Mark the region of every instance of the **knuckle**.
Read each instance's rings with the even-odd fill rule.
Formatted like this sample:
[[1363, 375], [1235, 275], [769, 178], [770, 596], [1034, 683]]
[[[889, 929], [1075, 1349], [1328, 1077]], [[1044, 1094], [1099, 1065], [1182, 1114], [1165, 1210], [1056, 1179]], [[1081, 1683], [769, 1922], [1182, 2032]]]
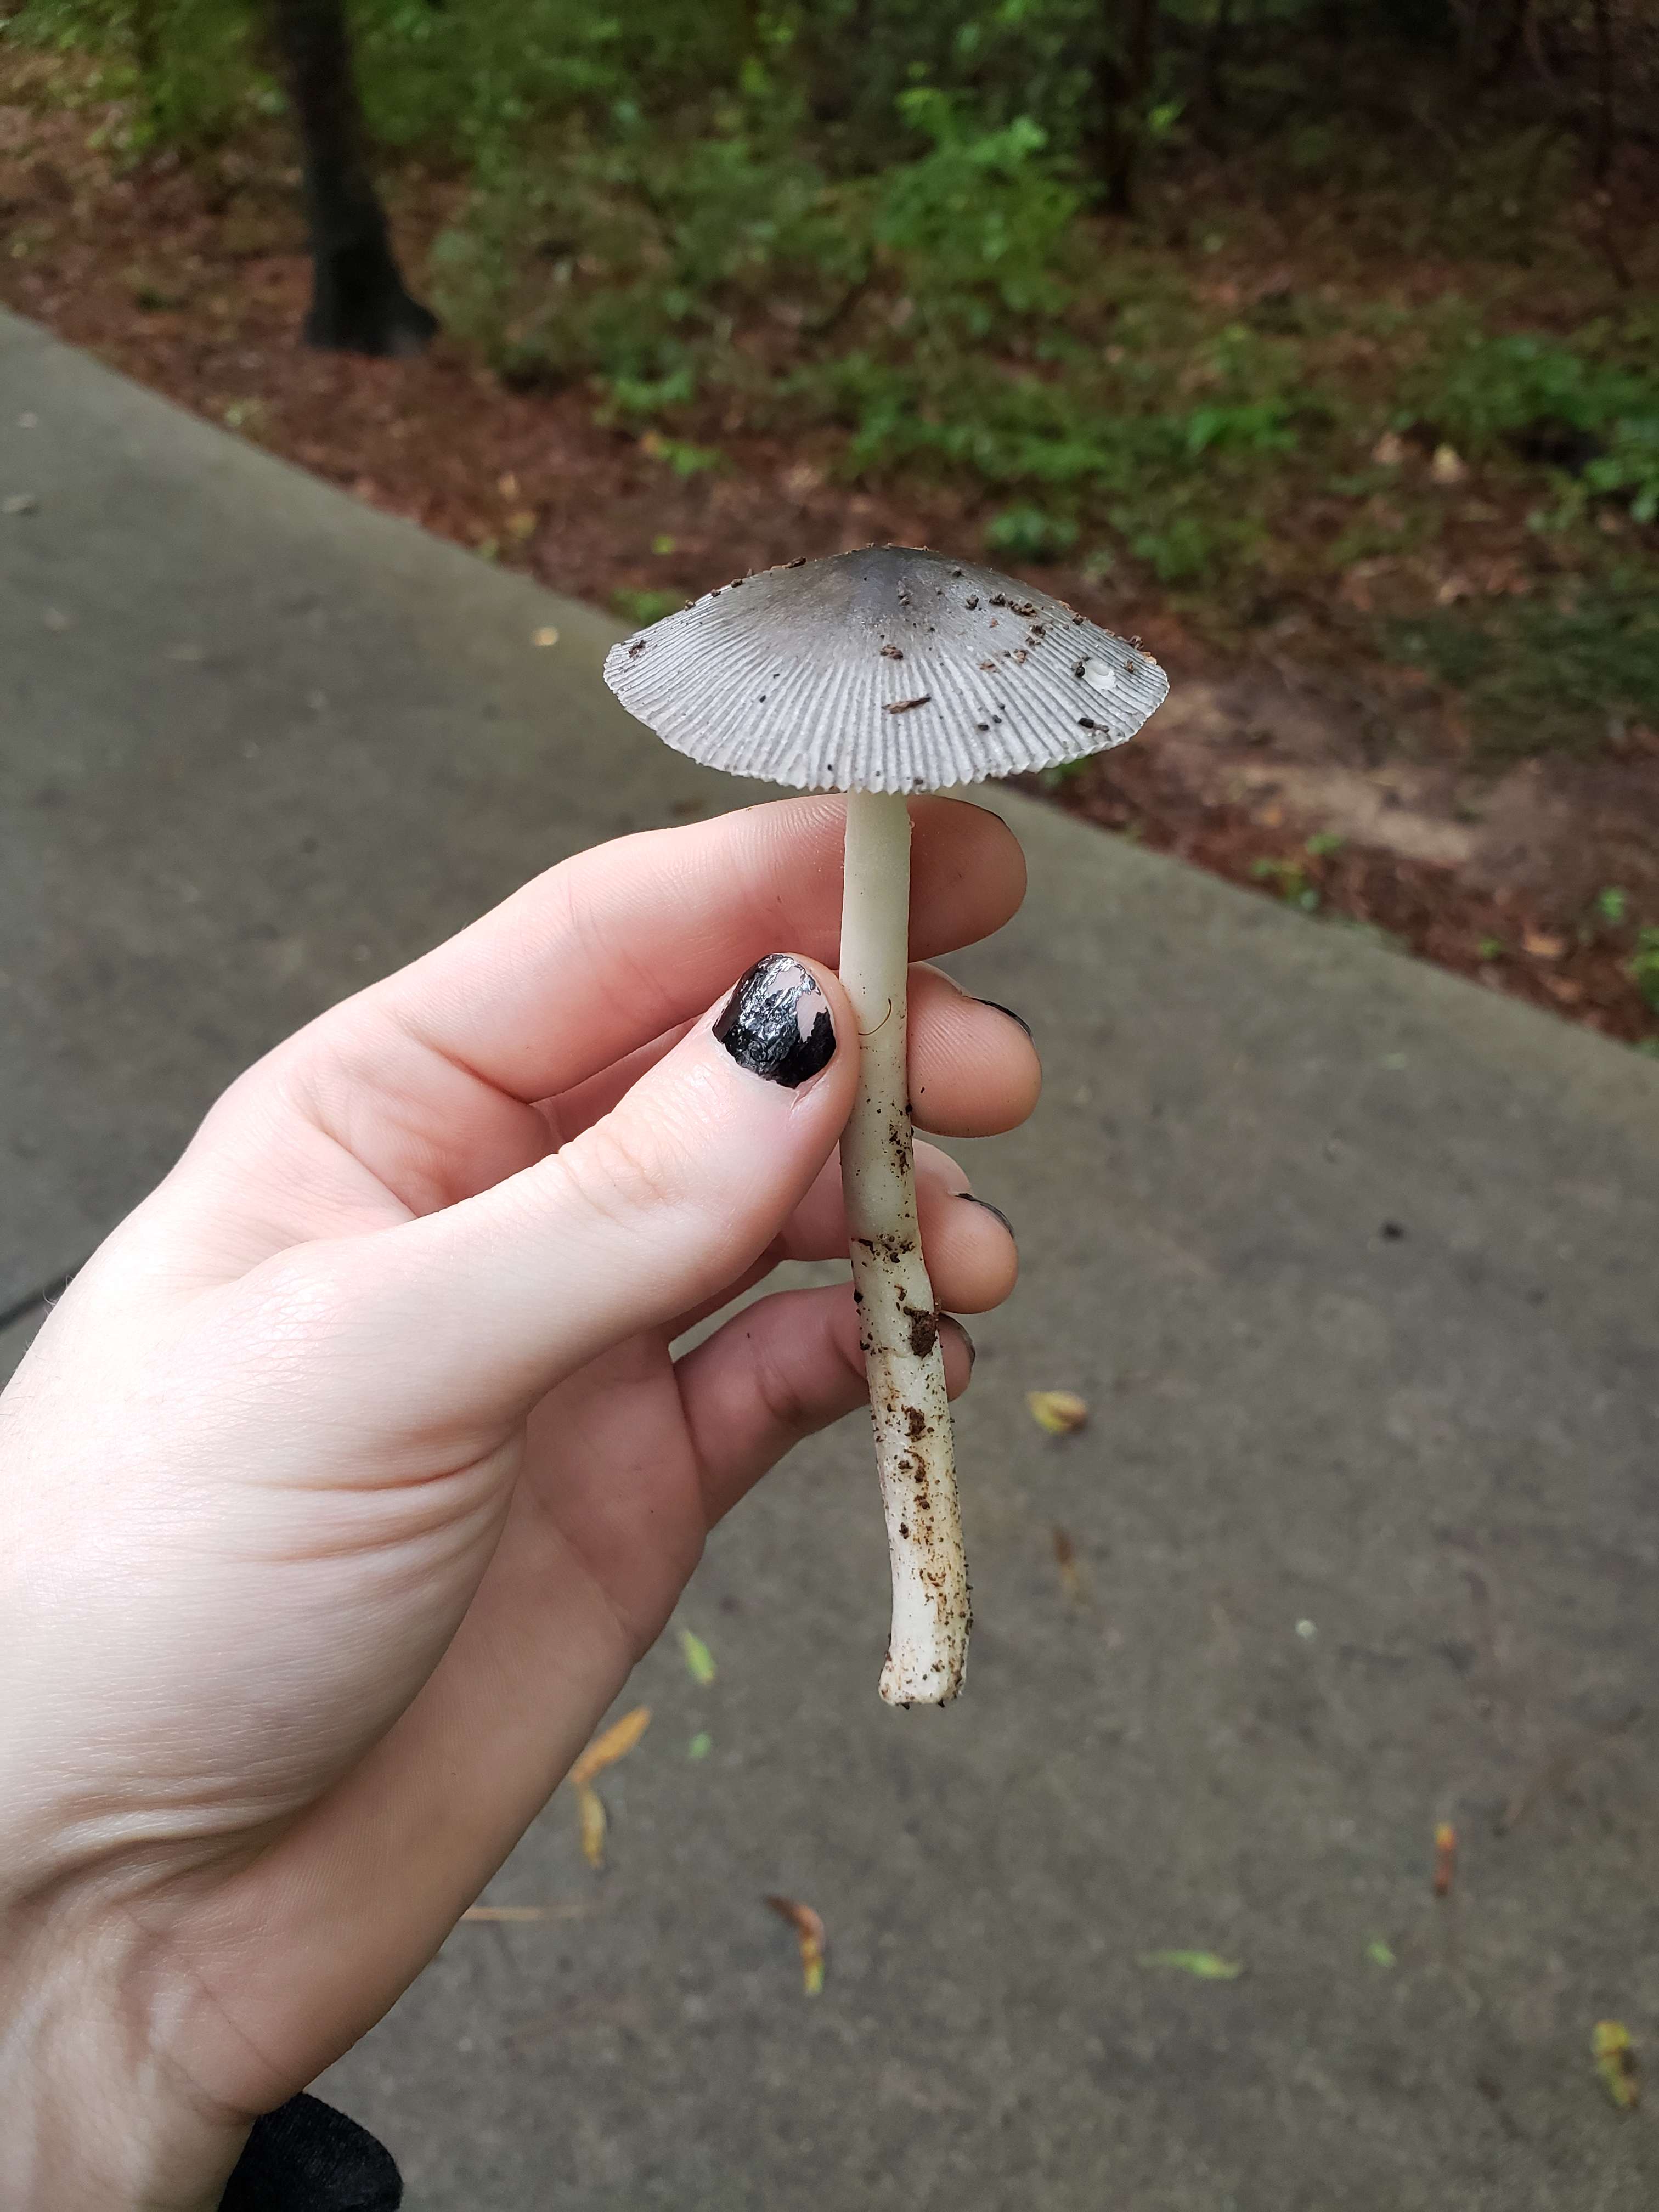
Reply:
[[660, 1128], [647, 1130], [634, 1126], [625, 1116], [600, 1121], [556, 1155], [578, 1203], [600, 1219], [617, 1227], [634, 1227], [642, 1216], [659, 1215], [684, 1205], [684, 1180], [673, 1148]]

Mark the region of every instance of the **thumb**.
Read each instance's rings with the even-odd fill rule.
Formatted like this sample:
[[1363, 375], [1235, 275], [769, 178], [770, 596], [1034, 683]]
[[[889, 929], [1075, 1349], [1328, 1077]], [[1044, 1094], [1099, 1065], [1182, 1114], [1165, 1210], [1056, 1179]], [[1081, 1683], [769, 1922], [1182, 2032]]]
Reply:
[[[773, 954], [755, 963], [724, 1001], [635, 1084], [617, 1106], [557, 1152], [474, 1198], [380, 1235], [363, 1319], [410, 1384], [404, 1418], [449, 1423], [518, 1414], [564, 1376], [613, 1345], [714, 1296], [761, 1255], [807, 1191], [834, 1147], [853, 1103], [858, 1074], [857, 1021], [834, 974], [796, 955]], [[398, 1359], [399, 1348], [417, 1346], [419, 1358]]]

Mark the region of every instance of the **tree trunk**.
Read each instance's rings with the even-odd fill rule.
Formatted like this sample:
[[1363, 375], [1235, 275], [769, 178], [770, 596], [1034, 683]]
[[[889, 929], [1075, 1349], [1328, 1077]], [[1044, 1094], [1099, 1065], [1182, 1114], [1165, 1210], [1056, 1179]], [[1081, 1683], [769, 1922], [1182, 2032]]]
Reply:
[[1127, 216], [1134, 210], [1138, 171], [1145, 131], [1144, 103], [1151, 85], [1159, 0], [1127, 0], [1127, 29], [1121, 38], [1116, 27], [1127, 7], [1106, 0], [1104, 36], [1095, 76], [1097, 161], [1103, 202], [1110, 212]]
[[1509, 15], [1494, 44], [1486, 67], [1477, 81], [1482, 89], [1492, 89], [1508, 78], [1524, 40], [1532, 0], [1512, 0]]
[[1233, 27], [1233, 0], [1215, 0], [1212, 16], [1203, 44], [1201, 59], [1201, 83], [1205, 100], [1212, 112], [1219, 116], [1227, 106], [1224, 66], [1231, 46]]
[[378, 356], [409, 356], [420, 351], [439, 327], [435, 317], [408, 293], [391, 246], [386, 220], [370, 175], [362, 113], [356, 83], [343, 0], [267, 0], [268, 20], [303, 141], [305, 186], [313, 263], [313, 297], [303, 334], [312, 346]]
[[1593, 12], [1595, 46], [1595, 118], [1591, 137], [1590, 161], [1592, 175], [1597, 185], [1605, 185], [1612, 169], [1617, 139], [1614, 42], [1607, 0], [1595, 0]]

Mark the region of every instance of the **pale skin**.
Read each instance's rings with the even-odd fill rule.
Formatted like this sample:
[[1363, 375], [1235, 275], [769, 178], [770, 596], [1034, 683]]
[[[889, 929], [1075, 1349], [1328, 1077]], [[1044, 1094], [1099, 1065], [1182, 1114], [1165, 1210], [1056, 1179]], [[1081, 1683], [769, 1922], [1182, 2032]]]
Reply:
[[[793, 800], [605, 847], [554, 870], [434, 953], [335, 1008], [248, 1071], [215, 1107], [173, 1174], [112, 1234], [54, 1311], [0, 1407], [0, 2192], [14, 2212], [204, 2212], [216, 2202], [252, 2123], [349, 2049], [416, 1977], [537, 1814], [670, 1613], [712, 1527], [795, 1442], [867, 1403], [850, 1289], [775, 1292], [676, 1362], [673, 1338], [786, 1259], [846, 1252], [834, 1146], [854, 1094], [856, 1024], [833, 971], [841, 891], [842, 801]], [[951, 1136], [1008, 1130], [1031, 1110], [1039, 1071], [1020, 1027], [923, 964], [911, 975], [911, 1089], [919, 1127]], [[923, 957], [974, 942], [1009, 919], [1024, 889], [1018, 847], [995, 817], [952, 801], [916, 802], [912, 949]], [[751, 961], [787, 950], [816, 967], [839, 1040], [827, 1066], [793, 1091], [740, 1068], [711, 1035], [713, 1017]], [[975, 1313], [1006, 1297], [1017, 1270], [1012, 1239], [945, 1154], [917, 1146], [925, 1258], [942, 1307]], [[967, 1340], [945, 1326], [948, 1386], [967, 1386]]]

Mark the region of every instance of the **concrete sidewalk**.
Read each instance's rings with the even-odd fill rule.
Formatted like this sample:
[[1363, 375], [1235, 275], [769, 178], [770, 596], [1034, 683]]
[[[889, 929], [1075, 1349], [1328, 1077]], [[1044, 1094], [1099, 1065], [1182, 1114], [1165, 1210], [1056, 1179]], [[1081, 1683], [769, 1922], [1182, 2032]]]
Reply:
[[[1619, 2017], [1659, 2071], [1659, 1066], [1029, 805], [1005, 802], [1033, 861], [1027, 909], [957, 972], [1032, 1020], [1049, 1073], [1036, 1126], [972, 1152], [976, 1186], [1014, 1218], [1028, 1273], [1013, 1305], [985, 1322], [961, 1447], [978, 1620], [968, 1696], [946, 1714], [890, 1714], [873, 1694], [885, 1626], [884, 1544], [860, 1425], [807, 1448], [717, 1535], [680, 1615], [714, 1650], [717, 1680], [695, 1685], [671, 1632], [629, 1690], [655, 1715], [641, 1747], [607, 1777], [613, 1870], [589, 1876], [562, 1794], [491, 1887], [491, 1901], [558, 1905], [545, 1923], [461, 1926], [407, 1999], [320, 2087], [394, 2148], [415, 2212], [793, 2212], [1042, 2206], [1045, 2212], [1638, 2211], [1659, 2197], [1654, 2118], [1613, 2112], [1590, 2066], [1592, 2024]], [[438, 939], [563, 852], [749, 794], [657, 747], [602, 691], [607, 622], [350, 502], [0, 316], [0, 495], [32, 494], [36, 511], [0, 519], [0, 1309], [26, 1309], [0, 1340], [0, 1372], [39, 1318], [32, 1304], [157, 1176], [225, 1079], [317, 1008]], [[813, 1903], [830, 1930], [829, 1985], [810, 2003], [769, 1891]], [[1048, 1440], [1028, 1420], [1025, 1390], [1077, 1389], [1095, 1409], [1081, 1436]], [[1137, 1963], [1166, 1949], [1212, 1950], [1246, 1969], [1225, 1983]], [[1436, 1820], [1460, 1831], [1455, 1899], [1431, 1894]], [[1054, 1530], [1075, 1544], [1082, 1595], [1061, 1591]]]

